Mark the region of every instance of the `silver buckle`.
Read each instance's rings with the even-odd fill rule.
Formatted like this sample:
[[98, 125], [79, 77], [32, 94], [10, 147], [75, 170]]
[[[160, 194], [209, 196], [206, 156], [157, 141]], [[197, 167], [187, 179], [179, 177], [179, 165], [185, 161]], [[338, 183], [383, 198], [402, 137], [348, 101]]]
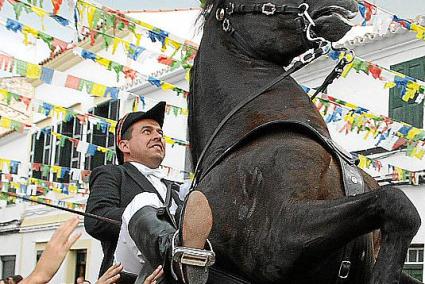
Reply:
[[223, 20], [222, 27], [225, 32], [230, 32], [231, 30], [231, 25], [229, 19], [226, 18]]
[[263, 4], [262, 9], [262, 13], [266, 15], [273, 15], [276, 11], [276, 5], [273, 4], [269, 2], [270, 3]]
[[[350, 271], [351, 265], [351, 263], [352, 262], [344, 260], [346, 261], [342, 261], [339, 269], [338, 276], [339, 278], [344, 279], [348, 278], [348, 276]], [[342, 276], [342, 269], [345, 269], [344, 273]]]

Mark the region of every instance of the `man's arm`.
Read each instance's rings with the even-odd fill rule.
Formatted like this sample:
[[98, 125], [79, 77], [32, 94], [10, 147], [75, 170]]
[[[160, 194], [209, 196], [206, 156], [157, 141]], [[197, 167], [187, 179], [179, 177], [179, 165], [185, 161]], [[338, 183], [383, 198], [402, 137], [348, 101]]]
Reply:
[[[125, 208], [120, 208], [120, 200], [121, 174], [117, 166], [101, 166], [93, 170], [90, 177], [90, 194], [87, 203], [86, 212], [97, 215], [120, 221]], [[86, 217], [84, 220], [85, 228], [88, 233], [95, 238], [101, 241], [109, 241], [118, 239], [120, 228], [119, 226], [95, 219]]]

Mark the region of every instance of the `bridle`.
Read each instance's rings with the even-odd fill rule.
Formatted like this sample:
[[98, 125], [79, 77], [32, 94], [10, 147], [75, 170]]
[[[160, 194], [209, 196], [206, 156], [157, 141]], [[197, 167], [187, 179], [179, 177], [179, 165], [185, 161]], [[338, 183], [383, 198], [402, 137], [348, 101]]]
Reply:
[[[266, 125], [260, 126], [252, 130], [241, 139], [235, 142], [220, 154], [205, 170], [201, 167], [207, 152], [212, 143], [226, 123], [239, 111], [249, 103], [295, 72], [299, 70], [321, 56], [328, 54], [332, 50], [336, 50], [329, 41], [321, 37], [317, 37], [311, 29], [316, 25], [309, 13], [309, 5], [304, 2], [297, 7], [285, 5], [277, 5], [272, 3], [244, 5], [246, 4], [235, 4], [231, 2], [222, 7], [217, 7], [215, 14], [216, 21], [222, 22], [222, 30], [234, 38], [236, 45], [249, 54], [255, 56], [256, 53], [251, 46], [235, 28], [231, 23], [231, 16], [238, 14], [262, 14], [266, 16], [271, 16], [281, 14], [295, 14], [300, 18], [303, 25], [302, 31], [310, 46], [314, 46], [302, 55], [295, 57], [283, 73], [266, 85], [242, 101], [229, 112], [222, 120], [216, 128], [204, 147], [198, 159], [195, 169], [191, 189], [192, 191], [208, 173], [228, 155], [248, 138]], [[327, 78], [324, 83], [319, 89], [322, 90], [341, 75], [343, 68], [350, 62], [343, 57]], [[347, 51], [347, 48], [340, 48], [339, 51]]]
[[312, 37], [311, 25], [314, 26], [315, 24], [312, 18], [308, 12], [309, 6], [308, 4], [304, 2], [298, 6], [278, 5], [270, 2], [266, 3], [242, 4], [237, 4], [230, 2], [221, 7], [216, 8], [215, 19], [222, 24], [222, 30], [227, 34], [234, 38], [236, 45], [247, 54], [253, 57], [259, 58], [257, 53], [254, 49], [237, 30], [231, 22], [231, 18], [235, 15], [258, 14], [268, 16], [268, 17], [276, 15], [296, 15], [295, 21], [299, 24], [299, 29], [301, 32], [304, 43], [308, 50], [309, 49], [314, 46], [311, 44], [317, 42], [317, 38]]

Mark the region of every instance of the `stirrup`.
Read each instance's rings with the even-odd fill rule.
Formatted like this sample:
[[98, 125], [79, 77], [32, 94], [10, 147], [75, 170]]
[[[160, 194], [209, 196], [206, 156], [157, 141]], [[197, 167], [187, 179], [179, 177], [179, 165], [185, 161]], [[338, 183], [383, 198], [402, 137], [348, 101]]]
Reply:
[[188, 265], [201, 267], [205, 267], [205, 269], [215, 263], [215, 253], [213, 250], [212, 245], [208, 239], [205, 241], [208, 245], [208, 249], [201, 249], [191, 248], [180, 246], [176, 246], [176, 237], [180, 231], [178, 229], [174, 234], [172, 240], [172, 246], [171, 269], [171, 273], [174, 279], [177, 280], [179, 279], [174, 270], [174, 263], [178, 263], [179, 269], [180, 274], [184, 283], [186, 283], [184, 274], [183, 269], [183, 265]]

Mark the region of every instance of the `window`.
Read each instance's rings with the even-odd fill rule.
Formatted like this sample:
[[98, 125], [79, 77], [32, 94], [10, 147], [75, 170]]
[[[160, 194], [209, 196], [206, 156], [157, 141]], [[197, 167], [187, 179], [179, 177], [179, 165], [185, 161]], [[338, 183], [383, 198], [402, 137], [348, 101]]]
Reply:
[[43, 252], [43, 250], [37, 250], [36, 253], [36, 262], [37, 264], [40, 259]]
[[[87, 142], [95, 145], [105, 147], [115, 151], [115, 143], [114, 134], [108, 131], [105, 133], [100, 129], [95, 126], [89, 124], [87, 130]], [[114, 120], [118, 120], [119, 110], [119, 100], [113, 100], [97, 106], [89, 113], [95, 114], [94, 115]], [[85, 169], [89, 170], [93, 170], [95, 167], [106, 164], [110, 164], [114, 161], [108, 161], [105, 153], [96, 152], [94, 156], [90, 156], [86, 157]]]
[[410, 248], [408, 250], [405, 263], [403, 270], [403, 271], [420, 281], [423, 281], [423, 272], [424, 266], [423, 268], [424, 260], [424, 246], [423, 244], [419, 245], [415, 244], [412, 244]]
[[[32, 135], [31, 151], [30, 156], [30, 161], [33, 163], [50, 164], [51, 156], [51, 147], [52, 141], [51, 128], [46, 128], [41, 131]], [[42, 171], [41, 170], [37, 171], [32, 171], [31, 176], [35, 178], [42, 179]], [[43, 178], [49, 178], [48, 176]]]
[[75, 275], [74, 279], [76, 279], [81, 276], [84, 278], [85, 278], [86, 268], [87, 250], [85, 249], [80, 249], [75, 251], [76, 255], [76, 260]]
[[4, 279], [9, 276], [14, 275], [15, 275], [15, 268], [16, 256], [12, 255], [8, 255], [10, 256], [0, 256], [0, 259], [2, 271], [2, 277], [0, 278]]
[[[64, 144], [62, 146], [60, 139], [56, 139], [55, 148], [55, 157], [54, 164], [58, 166], [70, 168], [80, 168], [80, 154], [72, 144], [72, 142], [67, 139], [64, 140]], [[67, 122], [62, 122], [59, 126], [58, 124], [57, 132], [64, 135], [72, 138], [81, 139], [82, 127], [78, 119], [73, 118]], [[70, 182], [70, 173], [66, 172], [62, 177], [57, 175], [55, 172], [53, 175], [53, 181], [58, 182], [66, 183]]]
[[[415, 127], [419, 128], [423, 128], [423, 110], [424, 106], [423, 102], [420, 104], [416, 104], [413, 99], [409, 103], [402, 100], [401, 90], [396, 87], [390, 90], [389, 107], [389, 116], [395, 120], [404, 122], [410, 124]], [[392, 66], [391, 67], [392, 70], [396, 71], [408, 76], [421, 80], [425, 80], [425, 57], [420, 58]]]

